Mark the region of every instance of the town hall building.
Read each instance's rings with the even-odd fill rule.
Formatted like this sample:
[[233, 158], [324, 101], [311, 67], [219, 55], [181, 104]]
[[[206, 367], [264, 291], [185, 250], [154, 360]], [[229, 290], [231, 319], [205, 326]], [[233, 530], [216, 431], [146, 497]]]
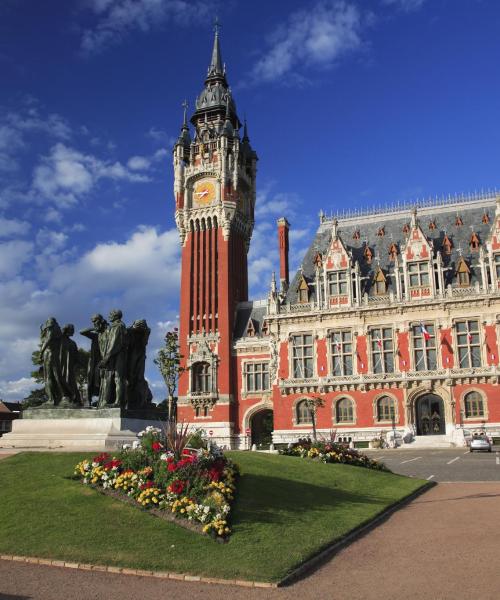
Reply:
[[313, 412], [318, 433], [326, 436], [334, 429], [338, 438], [360, 444], [389, 432], [398, 432], [407, 442], [452, 444], [464, 441], [463, 431], [500, 431], [499, 341], [500, 329], [500, 197], [484, 194], [369, 212], [328, 217], [321, 215], [318, 229], [298, 271], [290, 281], [288, 261], [290, 225], [284, 216], [276, 222], [280, 257], [278, 281], [273, 275], [267, 299], [249, 301], [247, 256], [253, 231], [256, 196], [257, 155], [250, 143], [246, 125], [240, 122], [221, 58], [218, 35], [216, 31], [210, 66], [189, 125], [186, 116], [173, 152], [175, 216], [182, 247], [179, 342], [184, 369], [179, 380], [178, 419], [202, 428], [221, 444], [234, 448], [247, 448], [253, 442], [287, 443], [311, 435]]

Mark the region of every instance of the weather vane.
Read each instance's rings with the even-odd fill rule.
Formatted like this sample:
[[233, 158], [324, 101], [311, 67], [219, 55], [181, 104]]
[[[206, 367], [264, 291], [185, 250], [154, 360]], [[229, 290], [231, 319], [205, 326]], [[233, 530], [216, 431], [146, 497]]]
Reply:
[[214, 20], [214, 22], [213, 26], [215, 34], [218, 35], [219, 31], [221, 27], [218, 16], [216, 16]]

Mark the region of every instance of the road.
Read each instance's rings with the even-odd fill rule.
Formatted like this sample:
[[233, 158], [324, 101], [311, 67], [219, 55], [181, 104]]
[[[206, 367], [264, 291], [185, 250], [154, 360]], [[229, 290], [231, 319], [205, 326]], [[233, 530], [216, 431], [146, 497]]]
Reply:
[[371, 450], [365, 452], [371, 457], [383, 462], [395, 473], [440, 482], [463, 482], [500, 481], [500, 448], [496, 447], [492, 453], [475, 452], [471, 454], [467, 448], [443, 449], [431, 449], [411, 450], [401, 449]]

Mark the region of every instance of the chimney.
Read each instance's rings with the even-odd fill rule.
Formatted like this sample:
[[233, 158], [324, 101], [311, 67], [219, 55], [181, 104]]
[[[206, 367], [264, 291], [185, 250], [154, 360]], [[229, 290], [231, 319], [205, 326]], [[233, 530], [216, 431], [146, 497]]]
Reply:
[[285, 294], [288, 289], [289, 283], [289, 260], [288, 256], [289, 252], [289, 229], [290, 225], [285, 217], [283, 217], [277, 220], [280, 260], [280, 291]]

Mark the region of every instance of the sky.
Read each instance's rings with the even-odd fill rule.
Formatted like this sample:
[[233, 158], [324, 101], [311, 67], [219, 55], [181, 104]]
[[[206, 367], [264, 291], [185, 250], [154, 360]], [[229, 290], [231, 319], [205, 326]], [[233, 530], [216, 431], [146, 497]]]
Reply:
[[[488, 0], [225, 0], [0, 0], [0, 399], [20, 400], [36, 387], [29, 377], [32, 351], [37, 348], [40, 324], [50, 316], [81, 329], [90, 325], [90, 315], [121, 307], [126, 324], [145, 317], [152, 330], [148, 351], [147, 376], [156, 400], [166, 397], [160, 375], [152, 361], [167, 331], [177, 324], [181, 250], [174, 220], [172, 146], [180, 130], [184, 98], [191, 108], [202, 87], [211, 54], [214, 16], [219, 18], [222, 54], [240, 118], [247, 117], [251, 143], [258, 155], [256, 223], [249, 256], [251, 298], [265, 298], [272, 271], [278, 269], [276, 218], [286, 216], [291, 224], [291, 265], [296, 269], [318, 225], [318, 213], [494, 188], [500, 185], [500, 1]], [[87, 347], [87, 340], [76, 335], [77, 344]]]

